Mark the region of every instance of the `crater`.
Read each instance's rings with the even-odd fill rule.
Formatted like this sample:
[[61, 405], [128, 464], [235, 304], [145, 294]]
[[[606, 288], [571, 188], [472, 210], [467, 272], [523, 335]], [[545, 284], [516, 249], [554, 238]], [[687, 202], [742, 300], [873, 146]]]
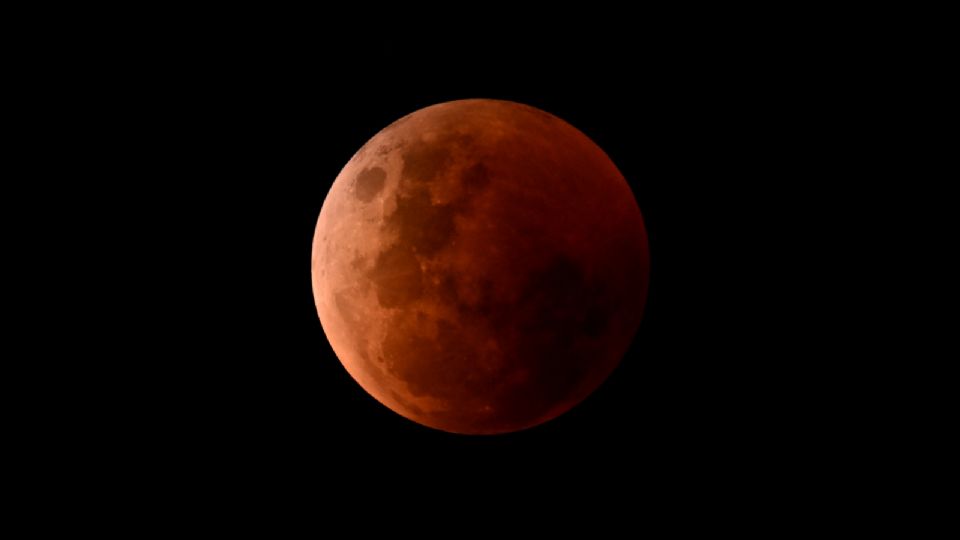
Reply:
[[363, 202], [368, 202], [372, 201], [374, 197], [382, 191], [385, 185], [386, 173], [384, 169], [380, 167], [372, 167], [365, 169], [356, 176], [355, 183], [355, 192], [357, 199]]

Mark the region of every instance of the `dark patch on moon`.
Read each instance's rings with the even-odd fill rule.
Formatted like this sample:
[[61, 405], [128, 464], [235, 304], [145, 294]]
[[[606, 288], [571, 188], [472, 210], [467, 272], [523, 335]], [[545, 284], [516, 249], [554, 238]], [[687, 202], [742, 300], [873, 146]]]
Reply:
[[481, 277], [480, 279], [473, 281], [468, 285], [461, 283], [460, 287], [469, 287], [474, 290], [465, 298], [460, 294], [460, 290], [454, 290], [454, 304], [461, 315], [481, 319], [493, 326], [501, 323], [509, 319], [508, 312], [511, 306], [506, 303], [498, 300], [494, 290], [494, 285], [491, 277]]
[[582, 344], [582, 336], [593, 338], [601, 337], [608, 332], [613, 308], [601, 285], [591, 282], [576, 261], [564, 255], [558, 255], [540, 271], [532, 274], [521, 296], [514, 323], [523, 336], [515, 352], [519, 357], [527, 358], [538, 383], [532, 394], [521, 398], [510, 406], [523, 408], [523, 402], [528, 400], [532, 403], [559, 403], [574, 396], [590, 379], [586, 374], [599, 372], [587, 354], [595, 355], [599, 358], [609, 357], [601, 351], [592, 349], [588, 352], [577, 344]]
[[456, 212], [452, 205], [442, 204], [432, 204], [427, 189], [419, 188], [406, 195], [398, 195], [396, 211], [387, 219], [386, 228], [399, 231], [399, 245], [407, 246], [419, 255], [431, 256], [447, 245], [454, 233], [454, 216]]
[[457, 179], [463, 187], [463, 195], [448, 203], [434, 204], [431, 200], [429, 187], [440, 173], [451, 166], [451, 146], [471, 143], [472, 139], [466, 135], [452, 134], [441, 141], [429, 144], [420, 142], [412, 146], [403, 156], [404, 160], [401, 183], [403, 188], [397, 196], [397, 207], [385, 221], [383, 229], [387, 231], [396, 231], [399, 235], [398, 245], [408, 246], [419, 256], [431, 257], [450, 244], [452, 237], [456, 234], [454, 219], [456, 215], [465, 213], [469, 207], [471, 198], [489, 186], [491, 177], [488, 167], [482, 162], [475, 163], [463, 171]]
[[390, 144], [385, 143], [378, 146], [375, 154], [381, 157], [390, 155], [396, 149], [400, 148], [404, 145], [404, 141], [397, 141]]
[[489, 169], [481, 162], [473, 165], [465, 170], [461, 177], [461, 182], [463, 183], [464, 189], [467, 195], [474, 195], [487, 187], [491, 179]]
[[[467, 283], [453, 272], [447, 271], [438, 276], [434, 290], [438, 303], [454, 308], [460, 319], [470, 321], [471, 325], [484, 327], [493, 330], [499, 335], [512, 323], [515, 304], [505, 299], [496, 293], [495, 286], [492, 278], [488, 276]], [[465, 290], [468, 286], [479, 290], [473, 294], [463, 296], [460, 290]]]
[[355, 182], [355, 189], [357, 199], [363, 202], [371, 202], [375, 196], [383, 190], [385, 184], [386, 174], [385, 170], [380, 167], [371, 167], [364, 170], [357, 175]]
[[351, 266], [355, 271], [359, 271], [363, 269], [366, 259], [357, 252], [351, 262]]
[[440, 303], [444, 305], [453, 306], [459, 306], [461, 302], [457, 288], [457, 280], [455, 275], [451, 272], [445, 272], [436, 277], [437, 281], [435, 288], [435, 293]]
[[451, 153], [448, 145], [444, 144], [418, 142], [410, 147], [403, 155], [403, 163], [402, 174], [403, 178], [415, 183], [428, 183], [432, 181], [445, 169], [451, 164]]
[[586, 309], [583, 316], [583, 331], [588, 337], [595, 338], [601, 337], [607, 332], [610, 327], [610, 322], [612, 315], [612, 311], [608, 309], [604, 309], [600, 304], [595, 302]]
[[536, 382], [503, 387], [498, 396], [498, 405], [511, 412], [511, 417], [532, 419], [542, 417], [556, 404], [579, 398], [578, 392], [586, 386], [592, 372], [599, 371], [606, 374], [602, 369], [598, 370], [597, 361], [607, 352], [594, 350], [589, 352], [577, 348], [575, 337], [557, 341], [541, 336], [518, 340], [510, 354], [528, 371], [528, 380]]
[[436, 337], [423, 333], [423, 325], [405, 319], [399, 314], [390, 322], [383, 344], [383, 352], [390, 373], [407, 384], [411, 394], [419, 397], [426, 396], [442, 399], [469, 399], [483, 395], [483, 391], [493, 383], [489, 375], [483, 375], [477, 365], [477, 347], [469, 340], [465, 339], [462, 331], [450, 322], [440, 320], [436, 321]]
[[374, 265], [368, 274], [368, 278], [375, 284], [377, 297], [380, 305], [387, 308], [393, 308], [405, 305], [419, 298], [422, 293], [422, 272], [419, 262], [408, 246], [402, 244], [393, 246], [383, 251], [378, 255]]
[[521, 295], [521, 303], [535, 307], [537, 316], [532, 315], [525, 321], [524, 330], [532, 332], [542, 332], [561, 335], [577, 335], [585, 332], [595, 336], [607, 329], [607, 316], [604, 312], [602, 298], [596, 285], [589, 282], [580, 266], [572, 259], [563, 255], [558, 255], [544, 268], [531, 276]]
[[335, 304], [342, 318], [350, 324], [346, 327], [352, 330], [355, 326], [357, 319], [355, 311], [347, 298], [342, 291], [341, 291], [334, 294], [334, 298]]

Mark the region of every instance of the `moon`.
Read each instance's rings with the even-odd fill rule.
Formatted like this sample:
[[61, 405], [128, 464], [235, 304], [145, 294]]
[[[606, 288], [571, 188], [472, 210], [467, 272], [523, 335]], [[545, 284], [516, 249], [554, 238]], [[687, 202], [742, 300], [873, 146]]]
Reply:
[[376, 134], [349, 160], [332, 185], [320, 212], [312, 247], [312, 285], [320, 323], [338, 359], [362, 388], [388, 408], [417, 423], [456, 434], [496, 434], [526, 429], [559, 416], [590, 395], [620, 363], [641, 321], [649, 280], [649, 251], [643, 218], [629, 185], [609, 157], [583, 133], [555, 116], [532, 107], [508, 101], [473, 99], [436, 104], [403, 117]]

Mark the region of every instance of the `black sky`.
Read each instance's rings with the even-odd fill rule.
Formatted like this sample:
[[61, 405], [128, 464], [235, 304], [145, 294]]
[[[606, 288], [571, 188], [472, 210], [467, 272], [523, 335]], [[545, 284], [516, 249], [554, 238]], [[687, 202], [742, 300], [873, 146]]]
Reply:
[[[115, 176], [128, 179], [121, 221], [102, 225], [126, 248], [120, 275], [130, 292], [124, 368], [103, 370], [133, 406], [112, 413], [172, 471], [207, 470], [233, 483], [278, 474], [318, 482], [341, 469], [401, 470], [425, 478], [468, 476], [612, 479], [649, 482], [667, 489], [712, 476], [729, 483], [740, 471], [772, 470], [793, 476], [815, 466], [820, 440], [803, 436], [826, 411], [818, 396], [830, 389], [831, 366], [818, 347], [817, 267], [807, 254], [817, 248], [806, 223], [829, 183], [810, 159], [828, 144], [813, 136], [826, 103], [845, 99], [831, 77], [811, 76], [817, 56], [803, 32], [722, 26], [704, 17], [626, 20], [610, 31], [600, 27], [547, 31], [521, 38], [516, 30], [362, 33], [353, 42], [326, 36], [308, 24], [184, 25], [135, 37], [136, 47], [105, 43], [89, 55], [99, 60], [76, 72], [75, 84], [111, 80], [96, 91], [109, 99]], [[645, 320], [624, 362], [595, 394], [565, 416], [529, 431], [494, 437], [467, 437], [437, 432], [403, 419], [371, 399], [344, 371], [328, 346], [314, 308], [310, 280], [311, 236], [325, 195], [340, 169], [363, 143], [395, 119], [432, 103], [474, 97], [514, 100], [549, 111], [579, 128], [607, 152], [629, 181], [647, 224], [653, 262]]]

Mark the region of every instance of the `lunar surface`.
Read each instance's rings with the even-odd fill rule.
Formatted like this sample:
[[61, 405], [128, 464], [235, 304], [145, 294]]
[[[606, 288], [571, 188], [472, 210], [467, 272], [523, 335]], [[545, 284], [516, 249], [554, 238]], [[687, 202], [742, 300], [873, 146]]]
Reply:
[[553, 115], [525, 105], [497, 100], [462, 100], [426, 107], [395, 122], [370, 139], [343, 168], [325, 199], [316, 228], [312, 256], [313, 291], [321, 323], [334, 351], [350, 375], [374, 398], [410, 420], [445, 431], [472, 434], [504, 433], [532, 427], [566, 412], [596, 389], [620, 362], [640, 323], [648, 285], [649, 259], [646, 233], [640, 211], [626, 180], [603, 151], [581, 132]]

